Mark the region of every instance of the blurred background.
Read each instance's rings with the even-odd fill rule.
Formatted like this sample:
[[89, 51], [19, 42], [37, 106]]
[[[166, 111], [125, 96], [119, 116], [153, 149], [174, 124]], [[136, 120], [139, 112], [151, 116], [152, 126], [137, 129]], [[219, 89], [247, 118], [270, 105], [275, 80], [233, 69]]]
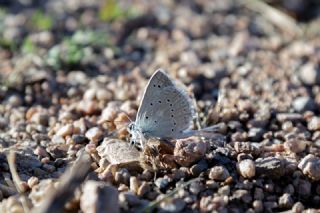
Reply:
[[[308, 38], [319, 34], [319, 25], [320, 3], [316, 0], [247, 0], [241, 1], [231, 0], [221, 1], [217, 0], [173, 1], [165, 0], [161, 1], [133, 0], [126, 1], [108, 0], [72, 0], [68, 1], [58, 0], [0, 0], [0, 48], [1, 70], [1, 83], [10, 86], [17, 86], [24, 81], [33, 64], [49, 70], [57, 70], [61, 69], [65, 71], [79, 69], [87, 73], [95, 73], [120, 70], [124, 72], [131, 70], [135, 67], [146, 65], [145, 68], [157, 62], [163, 66], [169, 63], [177, 62], [179, 57], [191, 65], [196, 59], [191, 55], [195, 53], [200, 62], [215, 61], [209, 54], [212, 48], [221, 55], [230, 48], [230, 42], [237, 37], [240, 44], [244, 36], [237, 33], [243, 32], [253, 37], [274, 37], [287, 42], [295, 38]], [[208, 44], [205, 51], [201, 46], [205, 38]], [[187, 50], [196, 50], [189, 54]], [[167, 44], [173, 42], [173, 46]]]

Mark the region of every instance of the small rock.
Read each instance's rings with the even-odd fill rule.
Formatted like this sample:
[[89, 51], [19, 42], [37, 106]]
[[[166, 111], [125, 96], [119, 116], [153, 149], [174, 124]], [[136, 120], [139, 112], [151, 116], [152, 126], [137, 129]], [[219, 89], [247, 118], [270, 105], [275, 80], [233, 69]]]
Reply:
[[96, 89], [94, 88], [90, 88], [86, 90], [83, 96], [83, 99], [86, 100], [94, 100], [96, 97]]
[[237, 166], [238, 170], [242, 177], [247, 178], [251, 178], [255, 176], [255, 174], [256, 170], [254, 161], [250, 159], [247, 159], [240, 161]]
[[52, 143], [55, 144], [64, 144], [65, 142], [65, 141], [64, 137], [57, 135], [53, 135], [51, 139]]
[[129, 185], [130, 175], [129, 171], [125, 168], [122, 168], [118, 170], [115, 174], [115, 180], [118, 184], [121, 183], [122, 183], [128, 186]]
[[297, 202], [293, 205], [292, 210], [292, 212], [295, 213], [302, 213], [304, 209], [305, 209], [303, 204], [301, 202]]
[[312, 117], [312, 118], [308, 123], [308, 129], [312, 131], [315, 131], [320, 130], [320, 118], [318, 117]]
[[204, 157], [206, 150], [206, 144], [198, 137], [192, 137], [184, 139], [179, 139], [176, 143], [175, 150], [174, 148], [174, 153], [175, 161], [182, 166], [189, 166]]
[[140, 205], [142, 201], [134, 194], [132, 193], [134, 192], [121, 192], [119, 195], [119, 201], [122, 207], [123, 206], [127, 206], [127, 205], [131, 206], [135, 206]]
[[203, 184], [198, 181], [196, 181], [192, 183], [191, 184], [189, 187], [189, 191], [194, 195], [198, 195], [204, 188]]
[[38, 145], [34, 151], [34, 154], [39, 156], [40, 157], [44, 158], [45, 157], [49, 157], [49, 155], [43, 147], [39, 146]]
[[194, 176], [199, 176], [201, 172], [203, 172], [207, 170], [208, 169], [208, 165], [206, 161], [204, 160], [200, 160], [197, 164], [193, 165], [190, 169], [191, 174]]
[[234, 148], [237, 153], [253, 154], [251, 155], [256, 156], [257, 156], [261, 153], [261, 149], [258, 148], [251, 143], [249, 142], [235, 142], [234, 144]]
[[298, 97], [293, 100], [293, 107], [297, 112], [312, 111], [316, 108], [315, 103], [310, 97], [306, 96], [301, 96], [303, 97]]
[[124, 166], [129, 169], [132, 168], [140, 168], [139, 160], [140, 152], [130, 146], [129, 143], [124, 142], [120, 140], [106, 138], [101, 144], [101, 145], [97, 147], [98, 155], [102, 158], [106, 158], [110, 163], [115, 165]]
[[262, 212], [263, 210], [263, 202], [260, 200], [255, 200], [252, 205], [256, 213], [257, 212]]
[[46, 151], [55, 159], [60, 158], [64, 158], [67, 152], [68, 148], [68, 146], [64, 144], [58, 144], [60, 145], [56, 145], [48, 146], [46, 149]]
[[40, 124], [44, 126], [47, 126], [49, 121], [49, 116], [47, 114], [39, 113], [41, 112], [37, 112], [33, 114], [30, 120], [33, 122], [38, 123], [36, 124]]
[[223, 196], [229, 196], [231, 189], [230, 191], [230, 186], [228, 185], [227, 185], [220, 187], [218, 190], [218, 194], [222, 195]]
[[180, 180], [186, 177], [187, 173], [187, 170], [183, 169], [187, 167], [182, 167], [178, 169], [175, 169], [177, 168], [172, 169], [172, 178], [175, 180]]
[[221, 166], [216, 166], [212, 168], [211, 167], [209, 174], [209, 178], [213, 180], [220, 181], [225, 181], [230, 175], [228, 171], [225, 167]]
[[185, 203], [182, 199], [178, 198], [170, 198], [165, 200], [160, 203], [160, 209], [166, 212], [181, 212], [184, 208], [186, 204]]
[[261, 141], [262, 137], [265, 132], [266, 131], [262, 128], [250, 128], [248, 135], [249, 139], [252, 141], [258, 142]]
[[57, 131], [56, 135], [59, 136], [65, 137], [72, 134], [73, 132], [73, 125], [71, 124], [66, 124], [66, 125], [62, 127]]
[[291, 138], [293, 139], [289, 139], [285, 141], [283, 145], [284, 145], [284, 149], [288, 152], [295, 153], [299, 153], [304, 151], [306, 147], [307, 143], [306, 142], [302, 140], [298, 140], [297, 138]]
[[112, 95], [113, 95], [111, 91], [103, 89], [98, 89], [96, 93], [96, 96], [97, 100], [107, 101], [112, 99]]
[[275, 157], [268, 157], [264, 158], [260, 158], [256, 159], [255, 163], [256, 167], [256, 172], [258, 175], [270, 177], [274, 178], [278, 178], [284, 175], [285, 173], [284, 163], [283, 160], [280, 159]]
[[107, 107], [102, 110], [101, 116], [99, 120], [99, 123], [107, 122], [111, 122], [116, 118], [119, 111], [119, 108], [116, 106], [112, 104], [108, 104]]
[[302, 82], [307, 85], [311, 85], [320, 84], [320, 69], [318, 65], [315, 65], [315, 63], [307, 63], [301, 67], [299, 72], [299, 76]]
[[72, 134], [72, 141], [76, 144], [85, 144], [89, 141], [88, 140], [84, 135], [77, 134], [74, 134], [73, 136]]
[[276, 117], [278, 121], [282, 123], [286, 121], [290, 121], [295, 122], [301, 121], [303, 120], [303, 116], [301, 114], [297, 113], [278, 113]]
[[31, 190], [35, 185], [37, 185], [39, 183], [39, 179], [37, 177], [33, 176], [29, 178], [27, 182], [28, 185]]
[[315, 156], [311, 154], [309, 154], [303, 158], [298, 165], [298, 167], [301, 171], [302, 169], [303, 174], [316, 181], [320, 180], [320, 158]]
[[99, 139], [100, 141], [103, 135], [103, 131], [100, 128], [96, 127], [94, 127], [90, 129], [86, 132], [85, 136], [91, 141], [95, 143], [98, 143]]
[[112, 186], [110, 186], [103, 182], [89, 181], [87, 181], [84, 186], [83, 188], [83, 192], [80, 199], [80, 206], [81, 210], [85, 213], [102, 213], [106, 211], [106, 209], [110, 212], [120, 213], [120, 208], [118, 198], [118, 193], [117, 189]]
[[7, 102], [10, 106], [15, 107], [17, 107], [21, 105], [22, 104], [22, 100], [20, 96], [18, 95], [12, 94], [14, 95], [10, 95], [7, 100]]
[[279, 196], [279, 201], [278, 201], [280, 209], [281, 208], [287, 208], [287, 209], [292, 207], [294, 203], [294, 202], [290, 194], [286, 193], [284, 194], [280, 197]]
[[309, 197], [311, 194], [311, 183], [309, 181], [305, 180], [299, 180], [298, 186], [297, 193], [303, 197]]
[[246, 203], [250, 203], [252, 201], [252, 197], [248, 191], [246, 190], [240, 189], [235, 191], [234, 191], [231, 197], [230, 196], [230, 200], [238, 200], [242, 201]]
[[164, 191], [167, 187], [169, 183], [168, 179], [164, 178], [157, 178], [155, 182], [155, 185], [161, 190], [159, 191]]
[[262, 189], [258, 187], [256, 187], [254, 193], [254, 199], [257, 200], [263, 200], [264, 198], [264, 194], [263, 189]]
[[97, 113], [98, 111], [99, 113], [98, 103], [97, 105], [96, 101], [88, 100], [83, 100], [79, 102], [77, 107], [77, 111], [84, 114], [85, 115], [92, 115]]

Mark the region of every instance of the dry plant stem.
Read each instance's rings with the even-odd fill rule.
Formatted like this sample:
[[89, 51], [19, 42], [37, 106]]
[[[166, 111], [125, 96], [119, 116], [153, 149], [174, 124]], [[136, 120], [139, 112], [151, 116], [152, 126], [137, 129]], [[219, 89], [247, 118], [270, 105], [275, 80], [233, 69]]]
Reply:
[[19, 193], [23, 193], [25, 191], [22, 187], [21, 184], [21, 180], [17, 172], [16, 166], [15, 163], [15, 153], [12, 151], [11, 150], [7, 157], [8, 162], [10, 170], [13, 180], [15, 186]]
[[60, 177], [60, 183], [58, 189], [48, 195], [48, 198], [37, 208], [33, 210], [33, 213], [50, 213], [63, 212], [64, 206], [67, 201], [73, 196], [75, 190], [85, 179], [87, 175], [90, 170], [91, 162], [91, 158], [89, 154], [83, 151], [72, 167], [68, 169], [66, 173]]
[[24, 194], [25, 190], [22, 186], [22, 182], [18, 174], [15, 162], [15, 155], [14, 151], [10, 151], [8, 155], [7, 154], [7, 159], [9, 166], [9, 167], [15, 187], [20, 194], [21, 194], [21, 203], [25, 213], [31, 212], [30, 211], [28, 206], [29, 201]]
[[178, 192], [178, 190], [182, 189], [188, 186], [194, 182], [200, 180], [200, 178], [194, 178], [196, 179], [192, 179], [186, 182], [181, 186], [176, 188], [171, 192], [164, 196], [163, 198], [152, 202], [148, 205], [139, 211], [138, 212], [138, 213], [151, 212], [155, 207], [156, 209], [156, 206], [166, 199], [173, 196], [174, 194]]
[[282, 29], [286, 30], [286, 31], [294, 36], [301, 36], [303, 32], [294, 19], [279, 10], [276, 9], [268, 5], [262, 1], [260, 0], [246, 0], [242, 1], [238, 1], [248, 8], [259, 13], [275, 25]]

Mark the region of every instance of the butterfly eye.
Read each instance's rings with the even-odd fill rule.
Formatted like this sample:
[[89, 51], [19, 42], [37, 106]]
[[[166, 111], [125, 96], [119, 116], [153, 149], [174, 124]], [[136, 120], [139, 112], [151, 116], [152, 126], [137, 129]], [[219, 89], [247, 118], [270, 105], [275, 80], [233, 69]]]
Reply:
[[132, 134], [129, 134], [129, 137], [132, 137]]

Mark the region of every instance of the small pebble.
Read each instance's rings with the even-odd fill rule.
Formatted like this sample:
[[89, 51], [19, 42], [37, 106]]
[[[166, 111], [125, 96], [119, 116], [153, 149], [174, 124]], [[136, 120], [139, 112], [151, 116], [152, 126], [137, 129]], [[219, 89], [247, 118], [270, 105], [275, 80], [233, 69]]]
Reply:
[[285, 141], [283, 145], [284, 145], [284, 147], [285, 151], [293, 153], [298, 153], [303, 152], [306, 148], [307, 143], [305, 141], [296, 139], [297, 138], [292, 138], [294, 139], [289, 139]]
[[160, 203], [160, 209], [166, 212], [181, 212], [184, 208], [186, 204], [185, 203], [182, 199], [178, 198], [171, 198], [167, 199], [166, 199]]
[[264, 210], [263, 206], [263, 202], [260, 200], [254, 200], [252, 205], [256, 213], [257, 212], [263, 212], [263, 208]]
[[255, 163], [256, 167], [256, 174], [259, 175], [266, 176], [274, 178], [278, 178], [284, 175], [285, 174], [285, 170], [284, 166], [285, 166], [284, 162], [280, 159], [275, 157], [269, 157], [265, 158], [260, 158], [256, 159]]
[[238, 170], [242, 177], [247, 178], [251, 178], [255, 176], [256, 169], [255, 168], [255, 164], [253, 160], [249, 159], [245, 159], [245, 160], [240, 161], [237, 166]]
[[303, 96], [301, 97], [296, 97], [298, 98], [294, 99], [293, 104], [293, 108], [298, 112], [311, 111], [313, 111], [315, 108], [316, 107], [314, 101], [308, 96]]
[[308, 123], [308, 128], [309, 130], [314, 131], [320, 130], [320, 118], [318, 117], [313, 117]]
[[302, 213], [304, 209], [305, 209], [303, 204], [301, 202], [297, 202], [293, 205], [292, 210], [292, 212], [295, 213]]
[[229, 195], [231, 191], [230, 186], [228, 185], [227, 185], [220, 187], [218, 190], [218, 194], [222, 195], [223, 196], [229, 196]]
[[56, 135], [59, 136], [65, 137], [72, 134], [73, 132], [73, 128], [74, 128], [72, 124], [68, 124], [62, 127], [57, 131]]
[[155, 182], [155, 184], [161, 191], [165, 190], [168, 186], [169, 182], [168, 179], [164, 178], [157, 178]]
[[199, 176], [201, 172], [203, 172], [207, 170], [208, 169], [208, 165], [206, 161], [204, 160], [200, 160], [197, 164], [193, 165], [190, 169], [191, 174], [194, 176]]
[[311, 154], [309, 154], [303, 158], [298, 165], [298, 168], [307, 176], [316, 181], [320, 180], [320, 158], [315, 156]]
[[283, 194], [280, 198], [279, 196], [279, 202], [278, 200], [279, 206], [280, 208], [284, 208], [288, 209], [290, 208], [291, 210], [292, 205], [293, 207], [294, 202], [291, 195], [287, 193]]
[[30, 189], [31, 189], [36, 185], [39, 183], [39, 179], [37, 177], [33, 176], [29, 178], [27, 182]]
[[47, 157], [49, 157], [49, 155], [43, 147], [39, 146], [36, 146], [38, 147], [34, 150], [34, 154], [37, 155], [42, 158]]
[[299, 71], [299, 76], [302, 82], [307, 85], [311, 85], [311, 86], [316, 84], [320, 84], [320, 70], [319, 66], [318, 66], [313, 63], [307, 63], [301, 67]]
[[212, 168], [211, 168], [209, 172], [209, 175], [208, 175], [210, 179], [218, 181], [225, 181], [230, 175], [228, 171], [225, 167], [221, 166], [216, 166]]
[[135, 206], [140, 205], [142, 201], [134, 194], [132, 193], [134, 192], [121, 192], [119, 195], [119, 200], [120, 204], [122, 203], [126, 203], [131, 206]]
[[101, 141], [103, 134], [102, 130], [99, 129], [101, 128], [96, 127], [92, 127], [94, 128], [89, 129], [85, 134], [86, 137], [91, 141], [95, 143], [98, 143], [100, 139]]
[[177, 140], [174, 152], [175, 161], [180, 165], [183, 166], [189, 166], [204, 157], [206, 150], [206, 144], [198, 137], [191, 137], [189, 138]]

